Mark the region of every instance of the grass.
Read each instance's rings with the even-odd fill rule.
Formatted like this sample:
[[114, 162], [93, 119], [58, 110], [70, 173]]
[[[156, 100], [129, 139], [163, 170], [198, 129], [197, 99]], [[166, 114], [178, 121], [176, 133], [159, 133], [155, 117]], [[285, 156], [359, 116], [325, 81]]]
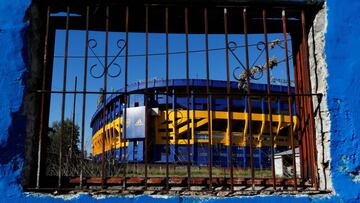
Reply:
[[[188, 174], [187, 170], [187, 166], [181, 166], [169, 165], [169, 176], [180, 176], [186, 177]], [[209, 171], [207, 167], [201, 166], [202, 167], [196, 166], [191, 166], [190, 168], [191, 176], [196, 177], [209, 177]], [[166, 176], [166, 165], [156, 166], [152, 165], [148, 167], [148, 176]], [[144, 175], [145, 171], [144, 166], [128, 165], [127, 172], [128, 176], [139, 176]], [[212, 167], [212, 177], [230, 177], [230, 168]], [[234, 177], [251, 177], [251, 170], [242, 168], [234, 168], [233, 173]], [[271, 177], [271, 168], [265, 169], [255, 169], [255, 173], [256, 177]]]
[[[74, 160], [75, 161], [65, 162], [62, 166], [62, 172], [64, 176], [77, 176], [82, 168], [83, 172], [83, 175], [87, 177], [97, 177], [101, 175], [101, 162], [97, 162], [89, 160], [82, 161], [78, 159]], [[129, 177], [140, 176], [144, 176], [145, 172], [145, 168], [144, 164], [127, 163], [125, 168], [125, 163], [106, 161], [105, 164], [105, 176], [110, 177], [122, 177], [124, 174], [124, 170], [126, 169], [126, 176]], [[173, 164], [169, 163], [169, 176], [187, 177], [188, 173], [187, 169], [187, 165], [181, 165]], [[148, 176], [166, 176], [166, 164], [148, 164]], [[190, 166], [190, 172], [192, 177], [209, 177], [209, 170], [207, 166]], [[224, 167], [212, 166], [212, 177], [230, 177], [230, 167]], [[233, 167], [233, 177], [251, 177], [251, 170], [248, 168], [241, 168]], [[47, 175], [51, 175], [56, 176], [58, 173], [58, 164], [57, 160], [47, 161]], [[272, 177], [271, 168], [266, 168], [262, 169], [255, 169], [254, 172], [256, 177]]]

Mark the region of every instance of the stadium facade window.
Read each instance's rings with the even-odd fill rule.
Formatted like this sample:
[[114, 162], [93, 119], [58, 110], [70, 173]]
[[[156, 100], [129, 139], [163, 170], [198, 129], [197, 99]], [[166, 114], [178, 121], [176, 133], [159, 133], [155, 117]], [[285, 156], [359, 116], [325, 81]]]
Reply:
[[114, 186], [121, 187], [121, 191], [140, 185], [147, 189], [151, 186], [161, 186], [164, 191], [180, 186], [190, 191], [193, 185], [208, 188], [204, 192], [212, 193], [216, 187], [221, 186], [230, 191], [235, 191], [240, 186], [251, 187], [252, 191], [276, 190], [281, 191], [319, 191], [314, 124], [313, 97], [319, 95], [311, 91], [307, 41], [308, 23], [320, 5], [283, 3], [258, 3], [203, 1], [184, 3], [152, 2], [145, 3], [81, 1], [81, 2], [51, 1], [45, 5], [36, 5], [45, 20], [41, 39], [44, 46], [41, 67], [41, 83], [35, 92], [39, 102], [36, 141], [28, 152], [36, 157], [31, 161], [35, 175], [27, 181], [26, 188], [31, 191], [76, 190], [87, 190], [95, 186], [100, 190], [110, 189]]

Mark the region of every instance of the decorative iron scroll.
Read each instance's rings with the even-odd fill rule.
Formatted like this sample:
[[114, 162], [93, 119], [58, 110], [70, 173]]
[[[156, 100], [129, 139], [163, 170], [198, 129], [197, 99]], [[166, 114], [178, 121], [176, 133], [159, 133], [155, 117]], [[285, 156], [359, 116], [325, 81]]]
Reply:
[[[112, 78], [116, 78], [116, 77], [120, 76], [121, 72], [121, 66], [117, 63], [115, 63], [115, 61], [120, 55], [122, 53], [126, 46], [126, 44], [125, 40], [121, 39], [117, 41], [117, 46], [119, 49], [118, 53], [117, 53], [109, 64], [105, 67], [105, 65], [101, 60], [99, 56], [95, 53], [95, 49], [97, 46], [97, 41], [94, 39], [89, 39], [88, 42], [88, 46], [91, 51], [98, 61], [103, 68], [102, 72], [98, 75], [95, 74], [94, 71], [98, 64], [93, 64], [90, 68], [90, 74], [93, 78], [98, 79], [103, 77], [105, 73], [105, 69], [106, 71], [108, 76]], [[108, 71], [112, 66], [117, 67], [115, 74], [112, 74]]]
[[[262, 78], [263, 76], [263, 72], [267, 69], [266, 64], [256, 65], [255, 65], [263, 54], [265, 50], [265, 42], [261, 41], [256, 44], [256, 47], [260, 53], [259, 54], [254, 61], [251, 66], [247, 69], [236, 54], [235, 51], [239, 46], [233, 41], [232, 41], [228, 43], [228, 49], [232, 55], [236, 60], [239, 64], [241, 66], [237, 66], [233, 71], [233, 76], [238, 82], [238, 88], [241, 89], [246, 89], [246, 81], [248, 77], [253, 80], [258, 80]], [[285, 48], [282, 44], [283, 41], [279, 39], [275, 39], [268, 43], [270, 49], [274, 49], [275, 47], [279, 47], [283, 49]], [[284, 62], [285, 60], [286, 59], [279, 61], [276, 57], [273, 57], [269, 58], [269, 63], [268, 65], [270, 70], [272, 69], [280, 63]], [[272, 76], [272, 81], [280, 82], [284, 81], [280, 79], [277, 79]], [[239, 74], [235, 73], [241, 68], [244, 70]], [[293, 56], [289, 56], [290, 59]]]

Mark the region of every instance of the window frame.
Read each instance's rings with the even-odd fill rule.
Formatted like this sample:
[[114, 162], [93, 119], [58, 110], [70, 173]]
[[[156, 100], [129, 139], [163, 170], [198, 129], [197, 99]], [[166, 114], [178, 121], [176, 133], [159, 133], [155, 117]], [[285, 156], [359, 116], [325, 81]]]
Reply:
[[[43, 65], [37, 65], [43, 67], [42, 76], [42, 83], [36, 91], [41, 94], [39, 110], [40, 124], [38, 128], [38, 133], [42, 135], [37, 140], [40, 145], [33, 144], [35, 149], [41, 146], [42, 150], [45, 148], [44, 135], [48, 131], [47, 126], [41, 125], [48, 120], [50, 95], [48, 94], [51, 87], [52, 76], [51, 72], [52, 66], [52, 60], [54, 45], [48, 42], [55, 41], [55, 29], [54, 25], [49, 24], [50, 18], [50, 5], [47, 11], [47, 23], [44, 34], [44, 57]], [[293, 62], [298, 70], [294, 72], [303, 76], [304, 84], [303, 82], [304, 87], [301, 89], [296, 89], [296, 95], [304, 97], [308, 96], [309, 99], [300, 100], [297, 98], [296, 102], [306, 106], [305, 111], [311, 116], [313, 113], [313, 103], [311, 97], [317, 94], [311, 93], [311, 88], [308, 58], [303, 56], [308, 55], [307, 44], [307, 29], [304, 10], [310, 13], [309, 18], [313, 17], [310, 11], [305, 7], [302, 14], [303, 20], [302, 29], [302, 33], [297, 36], [294, 34], [292, 35], [293, 43], [293, 49], [298, 50], [297, 56], [304, 64]], [[315, 129], [314, 123], [312, 119], [310, 119], [311, 128], [308, 132], [310, 137], [310, 142], [314, 145], [312, 151], [308, 152], [316, 159], [315, 135], [314, 129]], [[307, 171], [307, 169], [303, 169], [302, 173], [307, 173], [311, 174], [311, 178], [314, 182], [314, 189], [318, 191], [318, 187], [316, 174], [317, 166], [312, 166], [312, 171]], [[52, 0], [51, 5], [63, 5], [67, 4], [71, 5], [74, 3], [64, 2], [60, 3]], [[39, 165], [39, 160], [44, 160], [44, 153], [40, 150], [36, 150], [42, 152], [37, 155], [39, 159], [35, 162]], [[37, 176], [42, 178], [41, 171], [44, 171], [44, 166], [40, 164], [42, 167], [38, 167]], [[232, 3], [225, 3], [221, 6], [234, 6]], [[37, 180], [35, 188], [40, 189], [39, 185], [39, 180]], [[235, 6], [243, 7], [240, 2], [240, 4]], [[28, 184], [33, 186], [34, 182]], [[130, 6], [134, 6], [133, 4], [129, 4]], [[317, 161], [313, 161], [315, 165]], [[298, 68], [299, 64], [302, 66]], [[300, 46], [297, 49], [296, 46]], [[298, 80], [294, 81], [298, 83]], [[297, 111], [301, 111], [299, 108]], [[110, 118], [112, 115], [108, 115]]]

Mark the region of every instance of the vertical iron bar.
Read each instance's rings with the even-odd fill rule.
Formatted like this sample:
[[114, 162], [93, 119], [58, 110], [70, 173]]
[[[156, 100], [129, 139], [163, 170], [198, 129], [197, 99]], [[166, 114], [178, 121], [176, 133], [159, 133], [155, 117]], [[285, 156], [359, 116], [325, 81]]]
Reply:
[[[86, 104], [86, 100], [87, 80], [87, 74], [88, 54], [88, 50], [89, 30], [89, 11], [90, 9], [88, 5], [86, 8], [86, 19], [85, 47], [84, 69], [83, 93], [82, 108], [82, 115], [81, 134], [81, 147], [82, 157], [82, 161], [84, 164], [85, 156], [84, 146], [85, 128], [85, 118]], [[83, 184], [83, 165], [81, 166], [80, 177], [80, 188], [82, 188]]]
[[128, 35], [129, 29], [128, 31], [129, 15], [129, 8], [130, 7], [126, 6], [125, 15], [125, 47], [125, 74], [124, 87], [125, 93], [124, 98], [125, 102], [124, 109], [124, 119], [123, 123], [124, 141], [124, 159], [125, 165], [124, 163], [123, 180], [123, 189], [127, 188], [126, 187], [127, 163], [128, 165], [127, 158], [127, 145], [126, 147], [127, 139], [126, 141], [127, 136], [127, 132], [126, 128], [127, 124], [127, 106], [131, 104], [129, 103], [128, 98], [127, 90], [128, 86]]
[[102, 143], [102, 152], [101, 171], [101, 187], [104, 188], [105, 186], [105, 155], [106, 157], [105, 150], [106, 134], [107, 114], [106, 101], [107, 93], [106, 95], [107, 89], [107, 84], [108, 64], [108, 44], [109, 38], [108, 34], [109, 30], [109, 6], [106, 6], [105, 33], [105, 50], [104, 69], [104, 75], [103, 94], [103, 120], [103, 124]]
[[227, 87], [227, 134], [229, 142], [229, 147], [230, 167], [230, 179], [231, 181], [230, 188], [232, 192], [234, 188], [233, 166], [233, 162], [232, 137], [232, 128], [231, 123], [232, 125], [231, 106], [231, 96], [230, 98], [231, 91], [230, 74], [229, 61], [229, 57], [228, 42], [229, 44], [228, 35], [228, 21], [227, 16], [228, 18], [227, 8], [224, 8], [224, 26], [225, 38], [226, 66]]
[[226, 79], [227, 107], [227, 116], [228, 114], [227, 121], [227, 134], [229, 141], [229, 146], [230, 166], [230, 190], [233, 191], [234, 189], [234, 168], [232, 139], [232, 128], [231, 123], [232, 125], [231, 112], [231, 98], [230, 96], [231, 92], [230, 75], [229, 54], [229, 48], [228, 43], [229, 45], [228, 26], [228, 18], [227, 8], [224, 8], [224, 22], [225, 36], [225, 40], [226, 46], [225, 44], [226, 70]]
[[165, 108], [166, 117], [165, 115], [166, 121], [166, 190], [169, 190], [169, 147], [170, 149], [169, 143], [170, 136], [169, 138], [169, 130], [168, 123], [167, 121], [169, 117], [168, 106], [169, 99], [168, 96], [169, 86], [168, 88], [169, 82], [168, 83], [169, 77], [169, 36], [168, 17], [168, 7], [166, 7], [165, 10], [165, 22], [166, 42], [166, 110]]
[[[300, 176], [303, 180], [304, 178], [305, 164], [304, 160], [306, 151], [304, 147], [304, 140], [302, 137], [302, 130], [301, 130], [297, 132], [297, 137], [299, 141], [300, 169]], [[295, 84], [295, 94], [299, 94], [299, 90], [300, 76], [298, 73], [298, 70], [300, 66], [299, 63], [299, 52], [297, 51], [293, 61], [294, 70]], [[295, 97], [296, 111], [298, 115], [303, 115], [301, 112], [301, 99], [297, 96], [298, 97]], [[302, 117], [299, 123], [300, 129], [302, 129]], [[294, 39], [293, 37], [292, 43], [294, 44]]]
[[252, 107], [250, 92], [251, 94], [250, 79], [250, 74], [249, 59], [248, 40], [247, 20], [247, 10], [248, 9], [244, 8], [243, 13], [243, 24], [244, 28], [245, 48], [245, 53], [247, 77], [247, 93], [249, 94], [248, 99], [248, 129], [250, 137], [250, 158], [251, 174], [252, 190], [255, 190], [254, 180], [255, 176], [254, 169], [253, 150], [253, 144], [252, 125], [252, 120], [251, 105]]
[[147, 186], [148, 171], [147, 167], [148, 163], [148, 121], [148, 52], [149, 48], [148, 43], [148, 27], [149, 29], [148, 22], [149, 24], [148, 19], [149, 8], [147, 5], [145, 8], [145, 24], [146, 36], [146, 44], [145, 63], [145, 69], [146, 67], [145, 74], [145, 150], [144, 154], [145, 170], [145, 186]]
[[212, 129], [212, 122], [210, 122], [211, 117], [210, 108], [210, 81], [209, 59], [209, 50], [208, 27], [208, 12], [207, 8], [204, 8], [204, 16], [205, 32], [205, 36], [206, 66], [206, 83], [207, 103], [207, 107], [208, 127], [208, 162], [209, 182], [209, 190], [212, 191]]
[[[307, 113], [306, 111], [305, 104], [304, 99], [305, 101], [305, 97], [298, 97], [299, 103], [299, 110], [301, 115], [301, 129], [300, 134], [302, 142], [303, 153], [304, 171], [303, 170], [304, 178], [308, 179], [309, 178], [309, 174], [308, 172], [311, 165], [309, 165], [309, 160], [310, 154], [309, 156], [308, 141], [308, 135], [306, 125], [306, 121], [305, 121]], [[296, 72], [298, 77], [296, 81], [297, 82], [297, 86], [296, 90], [299, 91], [296, 93], [304, 93], [304, 85], [303, 70], [304, 70], [302, 58], [302, 44], [299, 44], [299, 49], [297, 53], [297, 70]]]
[[265, 49], [266, 60], [267, 76], [267, 94], [268, 110], [270, 125], [269, 123], [271, 142], [271, 161], [273, 185], [273, 189], [275, 192], [276, 188], [276, 181], [275, 170], [274, 151], [274, 141], [273, 128], [272, 123], [273, 125], [272, 112], [271, 89], [270, 86], [271, 86], [270, 79], [270, 75], [269, 56], [268, 41], [267, 22], [266, 18], [267, 18], [266, 10], [264, 8], [263, 10], [263, 27], [264, 31]]
[[[309, 127], [310, 127], [309, 131], [309, 135], [312, 162], [312, 175], [313, 183], [315, 190], [318, 190], [317, 168], [316, 155], [316, 141], [315, 134], [313, 108], [312, 98], [310, 95], [307, 99], [309, 114], [310, 114]], [[305, 83], [306, 88], [309, 93], [311, 92], [310, 69], [309, 71], [308, 51], [307, 38], [306, 25], [305, 12], [303, 9], [301, 12], [302, 34], [302, 38], [304, 54], [304, 64], [305, 70], [304, 68], [306, 78]]]
[[[309, 107], [307, 101], [308, 98], [305, 96], [302, 97], [303, 107], [303, 115], [304, 128], [305, 144], [307, 152], [307, 156], [306, 158], [308, 163], [307, 168], [307, 173], [308, 177], [310, 177], [311, 184], [313, 184], [313, 178], [312, 173], [313, 169], [312, 158], [311, 139], [309, 127], [309, 118], [310, 120], [309, 113]], [[301, 72], [302, 82], [302, 93], [306, 94], [308, 89], [307, 88], [306, 83], [307, 77], [306, 79], [305, 62], [304, 45], [302, 42], [301, 46], [300, 55]]]
[[186, 6], [184, 11], [185, 19], [185, 34], [186, 40], [185, 38], [186, 52], [186, 94], [187, 114], [187, 165], [188, 185], [188, 189], [190, 189], [191, 168], [190, 163], [191, 163], [190, 150], [190, 124], [189, 119], [190, 121], [190, 117], [189, 106], [190, 108], [189, 101], [190, 88], [189, 85], [189, 42], [188, 36], [189, 32], [188, 23], [188, 9]]
[[[302, 117], [302, 132], [304, 140], [304, 145], [306, 153], [305, 160], [306, 164], [305, 171], [305, 175], [308, 180], [310, 174], [311, 177], [312, 166], [311, 162], [312, 163], [311, 159], [312, 159], [311, 155], [311, 151], [309, 143], [309, 132], [308, 123], [307, 118], [308, 120], [308, 112], [307, 101], [306, 103], [307, 98], [304, 96], [301, 97]], [[299, 54], [298, 63], [300, 66], [299, 70], [300, 80], [300, 89], [301, 93], [307, 93], [306, 90], [306, 83], [305, 85], [306, 78], [304, 69], [305, 69], [304, 57], [303, 48], [304, 44], [300, 42], [299, 50]], [[310, 178], [311, 183], [313, 183], [311, 178]]]
[[[110, 154], [108, 158], [109, 159], [110, 157], [110, 161], [112, 160], [113, 144], [113, 139], [112, 141], [113, 135], [113, 130], [112, 126], [113, 116], [113, 106], [111, 102], [109, 102], [109, 109], [108, 114], [109, 112], [108, 118], [109, 116], [109, 129], [107, 130], [108, 134], [108, 143], [110, 146]], [[111, 170], [110, 168], [109, 176], [111, 176]]]
[[[308, 172], [311, 167], [311, 164], [309, 164], [309, 160], [310, 156], [308, 147], [308, 136], [306, 124], [306, 120], [307, 110], [305, 101], [306, 97], [304, 96], [300, 96], [298, 97], [299, 103], [299, 110], [301, 117], [301, 129], [299, 132], [302, 141], [304, 168], [303, 174], [305, 179], [309, 179], [309, 174]], [[304, 67], [302, 49], [303, 51], [302, 44], [302, 39], [301, 35], [299, 35], [298, 44], [297, 56], [296, 61], [297, 69], [296, 73], [298, 78], [295, 80], [297, 84], [296, 88], [297, 92], [301, 94], [305, 93], [304, 84], [304, 72], [303, 74]]]
[[71, 133], [70, 148], [70, 152], [69, 157], [70, 155], [70, 161], [72, 160], [73, 150], [74, 139], [75, 135], [74, 137], [75, 129], [75, 119], [76, 103], [76, 99], [77, 93], [76, 95], [77, 87], [77, 76], [75, 76], [74, 89], [73, 105], [72, 120], [72, 129]]
[[115, 123], [116, 119], [116, 100], [113, 100], [112, 107], [113, 108], [112, 113], [112, 126], [111, 130], [112, 134], [112, 147], [114, 144], [114, 147], [112, 153], [112, 160], [113, 162], [116, 161], [116, 149], [117, 151], [116, 145], [117, 139], [115, 131], [116, 131], [116, 121]]
[[297, 173], [296, 164], [295, 145], [293, 129], [293, 118], [292, 99], [291, 93], [290, 74], [288, 52], [287, 32], [286, 17], [285, 10], [283, 10], [282, 13], [283, 36], [284, 38], [285, 58], [286, 64], [287, 82], [288, 90], [287, 89], [288, 96], [288, 106], [290, 118], [290, 135], [292, 151], [292, 156], [293, 172], [294, 186], [294, 190], [297, 190], [297, 179], [296, 175]]
[[[191, 136], [193, 143], [190, 147], [194, 149], [195, 139], [195, 130], [196, 124], [195, 115], [196, 117], [195, 112], [195, 106], [196, 108], [195, 102], [196, 96], [194, 90], [192, 90], [190, 91], [191, 97], [190, 95], [191, 99], [191, 105], [192, 103], [191, 107], [192, 111], [191, 116]], [[190, 157], [192, 158], [193, 160], [194, 155]], [[189, 187], [190, 189], [190, 184]]]
[[173, 123], [174, 141], [175, 145], [174, 146], [174, 163], [173, 167], [174, 173], [176, 170], [176, 164], [175, 164], [177, 157], [178, 146], [177, 131], [177, 111], [176, 107], [177, 101], [176, 93], [175, 89], [172, 89], [173, 99], [173, 110], [174, 114]]
[[[40, 189], [40, 179], [41, 167], [42, 147], [43, 143], [42, 142], [42, 138], [44, 133], [43, 129], [44, 123], [44, 119], [45, 97], [45, 93], [42, 93], [41, 96], [40, 125], [39, 130], [38, 151], [37, 170], [36, 185], [36, 189]], [[50, 6], [48, 6], [47, 9], [46, 26], [44, 44], [44, 52], [43, 71], [42, 86], [42, 90], [45, 90], [46, 88], [47, 64], [48, 66], [48, 44], [49, 34], [50, 14]]]
[[122, 160], [122, 141], [123, 143], [122, 137], [121, 135], [123, 130], [122, 121], [122, 114], [121, 116], [122, 106], [121, 98], [119, 95], [119, 110], [118, 115], [119, 123], [118, 121], [119, 129], [118, 133], [119, 139], [119, 160], [120, 164]]
[[61, 187], [62, 171], [61, 166], [62, 168], [62, 142], [64, 135], [65, 125], [64, 127], [65, 108], [66, 96], [67, 68], [68, 55], [69, 27], [70, 9], [69, 5], [67, 8], [66, 25], [65, 43], [64, 56], [63, 83], [62, 103], [61, 114], [61, 131], [60, 135], [59, 152], [59, 160], [58, 179], [58, 185], [59, 189]]

